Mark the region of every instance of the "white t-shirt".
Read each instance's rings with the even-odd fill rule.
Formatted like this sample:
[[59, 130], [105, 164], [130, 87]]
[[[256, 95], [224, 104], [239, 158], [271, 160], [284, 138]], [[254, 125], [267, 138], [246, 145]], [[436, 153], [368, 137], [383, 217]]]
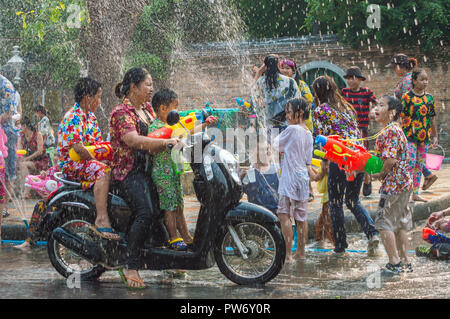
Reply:
[[299, 201], [309, 200], [309, 179], [307, 165], [311, 165], [313, 150], [313, 139], [310, 131], [298, 125], [289, 125], [281, 134], [276, 137], [273, 144], [273, 148], [279, 152], [284, 152], [281, 167], [281, 175], [279, 185], [278, 193], [291, 199]]

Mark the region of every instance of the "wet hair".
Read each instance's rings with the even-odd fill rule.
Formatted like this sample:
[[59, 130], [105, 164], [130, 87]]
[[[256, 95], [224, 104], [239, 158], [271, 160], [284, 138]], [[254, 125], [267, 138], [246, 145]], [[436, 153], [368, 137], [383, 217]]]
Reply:
[[401, 54], [396, 54], [393, 58], [393, 63], [398, 65], [403, 68], [404, 68], [409, 71], [413, 69], [418, 66], [418, 61], [416, 58], [412, 57], [408, 57], [406, 54], [400, 53]]
[[101, 83], [95, 80], [88, 77], [83, 78], [79, 79], [74, 88], [74, 92], [75, 100], [77, 103], [81, 103], [82, 99], [87, 95], [91, 96], [95, 96], [98, 92], [98, 90], [102, 87]]
[[159, 112], [158, 111], [161, 105], [165, 105], [167, 106], [173, 102], [174, 100], [178, 99], [178, 95], [172, 90], [167, 88], [164, 88], [155, 93], [152, 99], [152, 106], [155, 112]]
[[35, 112], [40, 112], [46, 116], [48, 115], [48, 111], [47, 110], [43, 105], [39, 104], [35, 106], [34, 109]]
[[278, 64], [279, 60], [278, 56], [274, 55], [268, 55], [270, 56], [266, 56], [264, 60], [264, 64], [266, 65], [267, 69], [265, 73], [265, 82], [267, 87], [271, 90], [278, 87], [278, 84], [277, 80], [279, 72]]
[[300, 81], [304, 81], [300, 72], [297, 68], [295, 61], [286, 59], [283, 59], [281, 62], [281, 66], [286, 65], [292, 69], [294, 73], [294, 79], [299, 86], [300, 82]]
[[425, 72], [425, 70], [423, 69], [416, 69], [411, 73], [412, 85], [413, 89], [415, 87], [414, 82], [415, 80], [416, 82], [420, 74]]
[[310, 108], [307, 101], [305, 99], [301, 98], [291, 98], [286, 104], [286, 108], [289, 106], [294, 114], [294, 118], [299, 117], [300, 115], [300, 110], [303, 110], [303, 114], [302, 119], [305, 121], [309, 119], [310, 113]]
[[121, 99], [122, 98], [126, 96], [128, 96], [132, 82], [133, 83], [137, 86], [142, 82], [150, 75], [148, 71], [146, 69], [137, 67], [131, 69], [127, 71], [124, 77], [122, 82], [116, 84], [115, 89], [114, 91], [116, 96]]
[[388, 102], [388, 111], [393, 110], [397, 111], [396, 112], [396, 113], [393, 120], [396, 121], [399, 119], [403, 109], [403, 106], [400, 100], [392, 96], [388, 95], [384, 95], [383, 98], [385, 98]]
[[339, 92], [338, 87], [332, 78], [327, 75], [323, 76], [320, 76], [314, 80], [313, 85], [313, 89], [315, 96], [315, 104], [319, 105], [323, 103], [328, 103], [332, 107], [337, 109], [341, 111], [347, 112], [352, 111], [356, 116], [356, 112], [352, 105], [347, 102], [342, 96]]
[[23, 116], [20, 122], [22, 126], [25, 125], [32, 131], [36, 131], [36, 127], [35, 126], [31, 120], [28, 116]]

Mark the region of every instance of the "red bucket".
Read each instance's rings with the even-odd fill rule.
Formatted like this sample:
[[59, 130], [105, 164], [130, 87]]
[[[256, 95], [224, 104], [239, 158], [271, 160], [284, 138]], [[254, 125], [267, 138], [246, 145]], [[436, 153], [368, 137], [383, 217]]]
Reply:
[[438, 147], [442, 149], [443, 154], [442, 156], [440, 155], [426, 153], [426, 167], [431, 170], [439, 170], [442, 164], [443, 160], [445, 156], [445, 152], [442, 146], [438, 145]]

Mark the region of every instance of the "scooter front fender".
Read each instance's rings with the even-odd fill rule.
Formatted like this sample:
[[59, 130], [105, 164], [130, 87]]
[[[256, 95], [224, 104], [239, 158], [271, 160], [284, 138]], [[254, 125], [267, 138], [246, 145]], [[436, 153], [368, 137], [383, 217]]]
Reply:
[[228, 222], [246, 222], [250, 221], [263, 223], [276, 224], [280, 225], [279, 221], [276, 215], [267, 209], [261, 206], [254, 204], [246, 202], [240, 202], [237, 206], [227, 212], [225, 219]]

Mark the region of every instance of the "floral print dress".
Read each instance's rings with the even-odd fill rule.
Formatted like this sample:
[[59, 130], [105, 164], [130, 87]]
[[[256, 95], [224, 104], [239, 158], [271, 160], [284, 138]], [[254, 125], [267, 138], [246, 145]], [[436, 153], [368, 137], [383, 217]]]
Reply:
[[103, 177], [110, 169], [108, 165], [96, 160], [80, 160], [78, 163], [70, 159], [69, 154], [70, 149], [76, 144], [81, 143], [86, 146], [92, 145], [103, 141], [96, 117], [93, 112], [84, 112], [77, 102], [73, 108], [66, 113], [58, 129], [59, 132], [57, 150], [59, 158], [59, 165], [62, 171], [67, 178], [80, 182], [84, 190], [91, 188], [97, 180]]
[[413, 175], [414, 185], [414, 193], [418, 195], [420, 185], [423, 167], [425, 164], [426, 158], [426, 154], [431, 137], [432, 117], [436, 116], [434, 100], [432, 95], [426, 93], [421, 96], [415, 95], [412, 90], [402, 96], [403, 112], [402, 111], [403, 129], [408, 141], [410, 158], [410, 169]]
[[[175, 164], [172, 159], [170, 150], [166, 150], [153, 155], [152, 178], [156, 186], [158, 192], [160, 203], [160, 210], [173, 211], [178, 207], [182, 210], [184, 206], [183, 197], [180, 175], [176, 173]], [[149, 133], [153, 132], [160, 128], [164, 127], [166, 124], [158, 119], [156, 119], [149, 127]]]

